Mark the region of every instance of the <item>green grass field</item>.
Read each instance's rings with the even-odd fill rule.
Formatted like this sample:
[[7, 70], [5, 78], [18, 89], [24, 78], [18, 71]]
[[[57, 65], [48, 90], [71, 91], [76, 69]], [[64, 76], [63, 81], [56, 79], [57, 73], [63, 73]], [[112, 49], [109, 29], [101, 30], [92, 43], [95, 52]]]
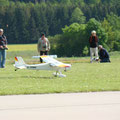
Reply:
[[[102, 91], [119, 91], [120, 89], [120, 54], [119, 52], [113, 53], [111, 53], [111, 63], [102, 63], [104, 64], [96, 63], [89, 63], [89, 57], [81, 58], [58, 58], [58, 60], [72, 64], [72, 66], [71, 70], [67, 72], [62, 72], [68, 76], [65, 78], [52, 77], [54, 76], [52, 75], [53, 71], [44, 71], [22, 70], [14, 71], [14, 65], [13, 67], [14, 61], [14, 56], [22, 56], [25, 60], [26, 63], [37, 63], [40, 61], [37, 59], [31, 59], [32, 55], [37, 55], [36, 49], [36, 45], [28, 45], [24, 45], [24, 49], [21, 49], [21, 45], [10, 45], [9, 47], [9, 51], [7, 51], [7, 55], [6, 68], [4, 69], [0, 69], [0, 95], [4, 95], [23, 94], [33, 94], [52, 93], [56, 93], [77, 92], [81, 92]], [[34, 49], [30, 49], [33, 48], [34, 46]]]

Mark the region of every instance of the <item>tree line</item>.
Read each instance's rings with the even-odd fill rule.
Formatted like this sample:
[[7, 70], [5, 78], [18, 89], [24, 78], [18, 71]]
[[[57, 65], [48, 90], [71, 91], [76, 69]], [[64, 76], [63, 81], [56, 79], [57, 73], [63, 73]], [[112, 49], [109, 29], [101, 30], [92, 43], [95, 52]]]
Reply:
[[74, 56], [88, 55], [88, 37], [90, 34], [92, 29], [96, 30], [100, 39], [100, 43], [104, 45], [109, 51], [118, 50], [120, 50], [119, 37], [120, 39], [120, 1], [118, 0], [0, 0], [0, 28], [3, 28], [8, 39], [8, 43], [11, 44], [18, 44], [37, 43], [38, 39], [40, 36], [41, 32], [45, 32], [46, 36], [49, 36], [50, 42], [51, 40], [52, 46], [51, 53], [55, 53], [57, 52], [60, 56], [64, 55], [69, 56], [75, 55]]
[[75, 56], [87, 56], [89, 53], [89, 38], [91, 34], [91, 31], [94, 30], [97, 32], [97, 35], [99, 39], [99, 45], [103, 45], [108, 51], [119, 51], [120, 49], [120, 17], [112, 13], [111, 14], [107, 16], [104, 20], [100, 22], [98, 21], [94, 18], [92, 18], [85, 24], [72, 23], [70, 26], [66, 26], [61, 30], [63, 30], [63, 34], [57, 35], [54, 36], [49, 38], [51, 40], [52, 44], [52, 53], [54, 54], [57, 52], [59, 56], [70, 56], [68, 57]]

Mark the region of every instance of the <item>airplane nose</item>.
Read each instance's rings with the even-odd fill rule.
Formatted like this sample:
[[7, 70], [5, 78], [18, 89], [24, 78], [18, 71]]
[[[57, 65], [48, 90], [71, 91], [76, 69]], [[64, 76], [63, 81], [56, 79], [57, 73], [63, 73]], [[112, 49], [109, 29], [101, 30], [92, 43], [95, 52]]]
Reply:
[[66, 66], [64, 71], [66, 71], [70, 69], [71, 69], [71, 65], [69, 65], [71, 64], [67, 65], [67, 68]]
[[71, 66], [73, 65], [69, 64], [69, 68], [71, 68]]

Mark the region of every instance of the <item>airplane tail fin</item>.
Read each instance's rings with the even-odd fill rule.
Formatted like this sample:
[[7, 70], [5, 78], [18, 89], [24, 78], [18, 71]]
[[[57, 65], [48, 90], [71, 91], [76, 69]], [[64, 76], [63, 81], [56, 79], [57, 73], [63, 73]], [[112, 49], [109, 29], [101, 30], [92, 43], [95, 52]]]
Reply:
[[15, 67], [18, 69], [25, 69], [26, 67], [26, 65], [23, 59], [21, 58], [23, 57], [15, 57]]

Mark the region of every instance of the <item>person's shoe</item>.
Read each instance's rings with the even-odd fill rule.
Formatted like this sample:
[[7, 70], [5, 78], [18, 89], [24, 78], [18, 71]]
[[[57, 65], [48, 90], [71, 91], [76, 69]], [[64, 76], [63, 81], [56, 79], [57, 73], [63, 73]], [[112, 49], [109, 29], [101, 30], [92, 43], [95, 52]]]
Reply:
[[99, 59], [94, 60], [97, 61], [99, 61]]

